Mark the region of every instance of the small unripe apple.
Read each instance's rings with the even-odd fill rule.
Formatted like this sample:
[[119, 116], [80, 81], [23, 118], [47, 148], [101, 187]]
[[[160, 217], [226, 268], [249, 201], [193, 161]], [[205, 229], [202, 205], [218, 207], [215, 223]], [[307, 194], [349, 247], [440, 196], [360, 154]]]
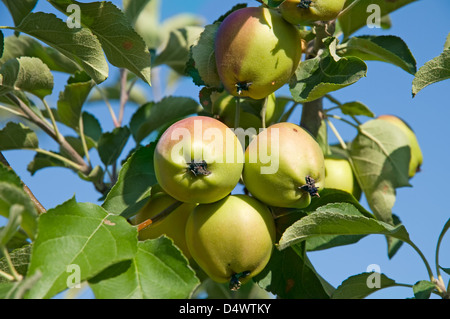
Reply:
[[[139, 240], [153, 239], [165, 235], [171, 238], [176, 246], [180, 248], [183, 253], [187, 258], [191, 257], [186, 243], [185, 234], [185, 229], [188, 217], [197, 204], [186, 203], [182, 203], [160, 221], [149, 225], [149, 226], [139, 231]], [[172, 205], [177, 203], [178, 201], [164, 192], [159, 192], [152, 195], [144, 207], [140, 209], [136, 215], [131, 220], [132, 224], [137, 225], [153, 218]]]
[[216, 35], [215, 44], [215, 55], [218, 74], [226, 90], [234, 96], [249, 97], [258, 100], [266, 97], [287, 83], [299, 64], [302, 52], [301, 43], [301, 37], [298, 29], [283, 19], [277, 11], [261, 7], [247, 7], [235, 11], [228, 15], [220, 25]]
[[279, 7], [281, 14], [285, 20], [295, 25], [299, 24], [303, 25], [307, 25], [317, 21], [327, 21], [335, 19], [342, 10], [346, 0], [285, 0]]
[[335, 155], [327, 155], [325, 158], [325, 188], [332, 188], [342, 190], [352, 194], [358, 201], [361, 197], [361, 188], [356, 179], [349, 161], [345, 157], [334, 154]]
[[409, 142], [409, 146], [411, 151], [411, 156], [409, 168], [409, 177], [412, 178], [416, 173], [420, 171], [420, 168], [423, 162], [423, 155], [416, 136], [412, 128], [402, 119], [398, 117], [393, 115], [386, 114], [378, 116], [378, 119], [384, 120], [394, 124], [404, 132], [408, 138]]
[[270, 259], [274, 245], [275, 235], [275, 224], [269, 208], [256, 199], [246, 195], [230, 195], [215, 203], [198, 205], [191, 214], [188, 220], [186, 228], [186, 242], [193, 258], [211, 279], [220, 283], [229, 282], [232, 289], [236, 289], [262, 271]]
[[243, 181], [248, 191], [254, 196], [270, 206], [293, 208], [304, 208], [310, 204], [312, 196], [319, 196], [318, 191], [324, 187], [325, 170], [323, 153], [318, 143], [308, 132], [299, 126], [292, 123], [284, 122], [272, 125], [257, 135], [248, 146], [245, 153], [245, 161], [243, 175]]

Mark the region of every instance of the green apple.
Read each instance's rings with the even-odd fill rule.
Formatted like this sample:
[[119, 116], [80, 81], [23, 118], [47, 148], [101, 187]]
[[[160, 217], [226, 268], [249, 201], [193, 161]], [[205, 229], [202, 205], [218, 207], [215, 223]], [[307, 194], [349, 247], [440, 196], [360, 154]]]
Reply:
[[283, 19], [277, 11], [262, 7], [247, 7], [235, 11], [228, 15], [220, 25], [215, 38], [215, 55], [218, 74], [226, 90], [234, 96], [249, 97], [257, 100], [265, 98], [287, 83], [299, 64], [302, 52], [300, 33], [298, 29]]
[[268, 262], [274, 246], [275, 234], [275, 224], [270, 211], [267, 207], [255, 198], [245, 195], [230, 195], [215, 203], [198, 205], [190, 215], [186, 227], [186, 242], [193, 258], [196, 262], [212, 280], [221, 283], [230, 282], [230, 289], [237, 289], [239, 285], [245, 283], [254, 276], [261, 272]]
[[281, 14], [285, 20], [294, 25], [307, 25], [317, 21], [327, 21], [335, 19], [342, 10], [346, 1], [347, 0], [285, 0], [279, 7]]
[[[191, 257], [186, 243], [185, 234], [185, 230], [188, 217], [197, 205], [198, 204], [182, 203], [160, 221], [153, 224], [153, 223], [139, 231], [139, 240], [153, 239], [165, 235], [171, 238], [176, 246], [180, 248], [183, 253], [187, 258]], [[132, 224], [137, 225], [153, 218], [166, 209], [178, 202], [176, 199], [163, 192], [159, 192], [152, 195], [144, 207], [140, 209], [136, 215], [131, 220]]]
[[358, 201], [361, 197], [361, 189], [354, 175], [350, 162], [345, 157], [334, 154], [325, 156], [325, 188], [332, 188], [342, 190], [352, 194]]
[[268, 205], [279, 207], [304, 208], [310, 204], [312, 196], [318, 196], [318, 191], [324, 187], [325, 170], [323, 153], [318, 143], [306, 130], [292, 123], [285, 122], [272, 125], [257, 135], [248, 146], [245, 153], [245, 161], [243, 175], [243, 180], [248, 192]]
[[230, 193], [239, 182], [243, 167], [243, 148], [239, 140], [232, 130], [217, 119], [204, 116], [192, 116], [179, 121], [170, 126], [162, 135], [157, 143], [154, 154], [154, 171], [158, 183], [164, 191], [179, 201], [191, 203], [210, 203], [221, 199]]

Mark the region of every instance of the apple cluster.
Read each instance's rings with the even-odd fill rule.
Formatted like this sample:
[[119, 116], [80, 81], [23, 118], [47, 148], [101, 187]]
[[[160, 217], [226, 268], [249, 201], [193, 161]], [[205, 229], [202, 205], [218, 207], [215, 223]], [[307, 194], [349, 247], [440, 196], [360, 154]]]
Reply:
[[[154, 186], [148, 202], [134, 217], [133, 224], [141, 224], [169, 209], [170, 213], [162, 219], [139, 231], [139, 239], [155, 238], [163, 234], [168, 235], [189, 259], [193, 259], [210, 278], [217, 282], [228, 282], [231, 289], [236, 289], [262, 271], [270, 259], [276, 238], [276, 229], [273, 210], [277, 208], [300, 209], [309, 206], [313, 197], [317, 197], [325, 187], [346, 190], [359, 200], [361, 191], [348, 160], [336, 154], [326, 157], [316, 140], [303, 127], [287, 122], [277, 122], [281, 111], [276, 106], [274, 92], [287, 83], [300, 62], [302, 51], [300, 33], [295, 25], [309, 21], [334, 19], [342, 9], [345, 0], [329, 1], [285, 0], [277, 11], [262, 7], [250, 7], [237, 10], [228, 15], [220, 25], [214, 42], [218, 74], [225, 89], [214, 101], [214, 116], [192, 116], [178, 121], [165, 130], [157, 142], [154, 154], [154, 171], [158, 184]], [[236, 99], [243, 100], [241, 108], [236, 108]], [[243, 193], [233, 194], [241, 186]], [[417, 169], [418, 158], [411, 166]], [[245, 112], [246, 107], [254, 112]], [[240, 125], [236, 128], [236, 118]]]

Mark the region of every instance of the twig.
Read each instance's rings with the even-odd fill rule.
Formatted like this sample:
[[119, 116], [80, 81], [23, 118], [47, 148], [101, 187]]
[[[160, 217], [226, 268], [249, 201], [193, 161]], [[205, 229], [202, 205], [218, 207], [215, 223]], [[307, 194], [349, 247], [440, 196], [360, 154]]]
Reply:
[[21, 99], [10, 93], [6, 94], [22, 111], [26, 115], [28, 119], [32, 121], [60, 145], [74, 161], [79, 167], [79, 171], [84, 174], [88, 175], [91, 169], [81, 156], [77, 153], [75, 149], [66, 141], [64, 137], [60, 135], [58, 136], [54, 130], [34, 113]]
[[120, 104], [118, 120], [118, 126], [120, 127], [122, 124], [125, 106], [128, 100], [129, 96], [129, 92], [126, 87], [127, 83], [127, 76], [128, 72], [127, 69], [120, 69]]
[[[34, 204], [37, 209], [39, 214], [45, 213], [46, 211], [46, 209], [44, 207], [34, 195], [28, 187], [23, 181], [21, 181], [24, 190], [28, 195]], [[12, 170], [12, 168], [9, 163], [0, 151], [0, 162], [4, 164], [7, 167]]]

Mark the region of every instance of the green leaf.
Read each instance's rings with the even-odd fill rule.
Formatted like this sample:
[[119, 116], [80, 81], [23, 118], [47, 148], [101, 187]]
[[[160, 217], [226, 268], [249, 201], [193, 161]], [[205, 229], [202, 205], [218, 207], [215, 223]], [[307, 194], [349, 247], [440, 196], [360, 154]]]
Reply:
[[[350, 0], [346, 2], [345, 10], [349, 5], [353, 7], [341, 14], [338, 19], [340, 25], [345, 37], [348, 38], [351, 34], [370, 23], [373, 23], [373, 17], [378, 16], [381, 18], [398, 9], [401, 7], [413, 2], [417, 0], [399, 0], [395, 1], [375, 0]], [[352, 4], [356, 1], [358, 2], [354, 5]]]
[[22, 187], [22, 183], [20, 179], [15, 173], [12, 169], [6, 166], [2, 163], [0, 161], [0, 181], [10, 183], [19, 187]]
[[410, 157], [410, 150], [407, 136], [401, 132], [399, 128], [390, 123], [383, 123], [382, 120], [374, 119], [365, 123], [359, 127], [359, 133], [352, 142], [350, 152], [350, 156], [356, 177], [367, 199], [369, 205], [376, 217], [381, 220], [388, 223], [392, 223], [392, 208], [395, 202], [396, 192], [396, 188], [410, 186], [409, 181], [408, 172]]
[[[291, 247], [281, 251], [274, 249], [268, 264], [261, 273], [252, 279], [257, 282], [260, 287], [284, 299], [328, 299], [334, 289], [317, 274], [306, 255], [302, 255], [302, 248], [296, 247]], [[296, 253], [296, 248], [300, 253]]]
[[390, 63], [399, 67], [409, 73], [414, 75], [416, 72], [416, 62], [407, 45], [402, 39], [396, 36], [392, 36], [366, 36], [352, 37], [345, 43], [338, 47], [338, 54], [345, 56], [356, 56], [363, 60], [372, 60]]
[[195, 63], [195, 67], [198, 71], [199, 75], [206, 86], [219, 88], [223, 86], [222, 85], [217, 70], [214, 47], [215, 37], [219, 27], [220, 23], [213, 23], [215, 24], [206, 25], [204, 30], [201, 34], [196, 43], [192, 46], [191, 50], [192, 54], [192, 58]]
[[[31, 249], [32, 245], [28, 244], [26, 246], [16, 249], [9, 253], [10, 258], [12, 264], [16, 270], [20, 275], [25, 276], [27, 271], [30, 259], [31, 253]], [[8, 263], [5, 256], [0, 259], [0, 270], [5, 271], [3, 272], [10, 273]], [[0, 284], [7, 282], [6, 279], [0, 276]]]
[[98, 84], [104, 81], [108, 76], [108, 65], [103, 53], [99, 40], [92, 33], [89, 29], [83, 28], [79, 29], [73, 28], [69, 28], [65, 22], [52, 14], [40, 12], [30, 14], [24, 18], [20, 25], [15, 28], [15, 30], [23, 32], [41, 41], [54, 48], [81, 66], [92, 79]]
[[369, 107], [362, 103], [358, 101], [354, 101], [352, 102], [348, 102], [343, 104], [339, 106], [343, 114], [354, 116], [365, 116], [373, 118], [375, 117], [375, 115], [369, 108]]
[[387, 277], [386, 275], [374, 272], [370, 273], [363, 273], [356, 275], [350, 277], [343, 281], [341, 285], [337, 287], [332, 296], [332, 299], [362, 299], [379, 290], [385, 288], [391, 287], [396, 285], [395, 281]]
[[438, 56], [427, 62], [421, 67], [415, 75], [414, 79], [412, 83], [412, 93], [413, 97], [420, 91], [429, 85], [438, 82], [445, 80], [450, 78], [450, 49], [446, 49]]
[[92, 203], [77, 203], [74, 198], [40, 215], [38, 226], [38, 235], [33, 245], [30, 265], [26, 276], [31, 276], [39, 271], [43, 276], [31, 289], [26, 297], [32, 299], [49, 298], [66, 289], [71, 282], [72, 266], [79, 269], [80, 280], [84, 281], [96, 275], [106, 268], [116, 263], [133, 258], [137, 250], [137, 230], [122, 217], [109, 214], [102, 208]]
[[[387, 243], [388, 247], [388, 256], [391, 260], [403, 244], [403, 241], [399, 240], [399, 239], [388, 236], [386, 236]], [[397, 226], [402, 224], [398, 216], [393, 214], [392, 216], [393, 218], [393, 226]]]
[[15, 234], [17, 232], [22, 220], [22, 216], [21, 216], [24, 210], [23, 206], [19, 204], [14, 204], [10, 206], [8, 217], [8, 221], [6, 225], [6, 226], [1, 229], [0, 230], [0, 247], [2, 246], [6, 246], [9, 241]]
[[[36, 153], [33, 159], [27, 166], [27, 170], [30, 172], [32, 176], [39, 170], [50, 167], [63, 167], [68, 168], [68, 166], [62, 161], [52, 156], [45, 154], [40, 153]], [[62, 156], [62, 154], [54, 152], [50, 152], [56, 154]]]
[[11, 207], [16, 206], [20, 206], [23, 210], [21, 214], [21, 227], [26, 233], [30, 239], [34, 239], [36, 232], [37, 217], [37, 213], [34, 205], [28, 195], [24, 192], [23, 188], [8, 182], [0, 181], [0, 214], [8, 219], [11, 212]]
[[124, 0], [122, 1], [123, 5], [123, 10], [125, 15], [133, 26], [142, 11], [151, 0]]
[[437, 266], [441, 268], [443, 270], [448, 274], [450, 274], [450, 268], [444, 268], [440, 266], [439, 261], [439, 257], [442, 239], [444, 238], [444, 236], [446, 233], [450, 228], [450, 218], [449, 218], [443, 227], [443, 228], [439, 236], [438, 240], [435, 255], [436, 253], [436, 260]]
[[293, 97], [296, 102], [305, 102], [312, 101], [321, 97], [330, 92], [338, 90], [355, 83], [361, 78], [366, 76], [367, 68], [366, 64], [360, 59], [356, 57], [343, 57], [336, 61], [331, 54], [330, 49], [324, 51], [321, 55], [301, 62], [289, 82], [290, 91]]
[[95, 116], [87, 112], [82, 112], [82, 117], [84, 129], [84, 134], [89, 137], [96, 142], [98, 142], [102, 134], [102, 128], [99, 121], [98, 120]]
[[413, 286], [413, 290], [415, 298], [416, 299], [429, 299], [433, 290], [436, 288], [435, 284], [429, 281], [423, 280], [416, 282]]
[[327, 235], [357, 235], [380, 234], [389, 235], [400, 239], [404, 241], [409, 241], [409, 236], [404, 226], [399, 226], [395, 227], [381, 221], [366, 217], [361, 215], [357, 209], [353, 205], [346, 203], [335, 203], [319, 207], [316, 211], [302, 218], [287, 228], [281, 237], [277, 246], [281, 250], [310, 238]]
[[73, 61], [52, 47], [44, 46], [36, 40], [28, 36], [22, 34], [19, 36], [10, 36], [5, 38], [4, 49], [4, 54], [0, 61], [0, 65], [4, 64], [7, 60], [24, 56], [39, 58], [48, 66], [50, 70], [55, 71], [63, 72], [71, 74], [82, 69], [82, 68]]
[[178, 73], [184, 75], [187, 61], [188, 61], [190, 52], [190, 48], [195, 42], [204, 29], [202, 27], [194, 26], [190, 26], [174, 30], [170, 33], [168, 41], [164, 49], [156, 56], [153, 67], [164, 64], [170, 67]]
[[15, 0], [2, 0], [2, 1], [8, 9], [13, 19], [15, 26], [19, 25], [24, 18], [26, 16], [33, 10], [36, 5], [37, 1], [38, 0], [23, 0], [19, 1]]
[[88, 81], [69, 83], [65, 86], [64, 91], [60, 92], [59, 98], [57, 104], [57, 108], [60, 121], [69, 127], [70, 127], [79, 132], [80, 118], [82, 115], [82, 108], [89, 94], [95, 83], [91, 80]]
[[102, 207], [112, 214], [120, 214], [127, 218], [135, 214], [147, 201], [152, 186], [157, 183], [153, 167], [153, 158], [155, 143], [145, 147], [140, 147], [136, 150], [133, 153], [123, 165], [119, 173], [118, 180], [107, 195]]
[[182, 255], [179, 249], [174, 246], [172, 240], [163, 236], [156, 239], [139, 242], [138, 246], [138, 250], [134, 258], [130, 261], [123, 262], [115, 265], [107, 269], [89, 281], [90, 286], [97, 299], [172, 299], [189, 298], [193, 290], [200, 283], [194, 272], [189, 266], [187, 259]]
[[0, 67], [0, 95], [8, 93], [17, 90], [22, 90], [35, 95], [41, 99], [52, 93], [53, 87], [53, 76], [49, 68], [39, 58], [22, 57], [9, 60]]
[[102, 134], [98, 142], [98, 147], [97, 145], [99, 155], [102, 161], [106, 166], [111, 165], [118, 159], [124, 148], [129, 138], [130, 134], [130, 130], [126, 127], [119, 127], [115, 128], [112, 132], [106, 132]]
[[130, 129], [135, 140], [138, 144], [146, 137], [153, 132], [166, 125], [181, 119], [189, 115], [199, 113], [202, 109], [198, 102], [193, 99], [185, 97], [178, 97], [171, 96], [163, 98], [160, 102], [150, 102], [143, 105], [134, 113], [130, 121]]
[[0, 150], [28, 149], [34, 149], [38, 148], [38, 139], [36, 133], [21, 123], [8, 122], [4, 128], [0, 132]]
[[446, 40], [444, 44], [444, 50], [449, 49], [450, 49], [450, 32], [447, 36]]
[[136, 32], [123, 12], [112, 3], [108, 1], [87, 3], [82, 3], [72, 0], [48, 0], [52, 5], [63, 13], [68, 14], [67, 10], [67, 6], [74, 4], [78, 5], [82, 13], [80, 16], [82, 25], [90, 29], [100, 42], [102, 47], [109, 62], [116, 67], [128, 69], [150, 85], [151, 83], [150, 73], [151, 59], [150, 53], [144, 41]]

